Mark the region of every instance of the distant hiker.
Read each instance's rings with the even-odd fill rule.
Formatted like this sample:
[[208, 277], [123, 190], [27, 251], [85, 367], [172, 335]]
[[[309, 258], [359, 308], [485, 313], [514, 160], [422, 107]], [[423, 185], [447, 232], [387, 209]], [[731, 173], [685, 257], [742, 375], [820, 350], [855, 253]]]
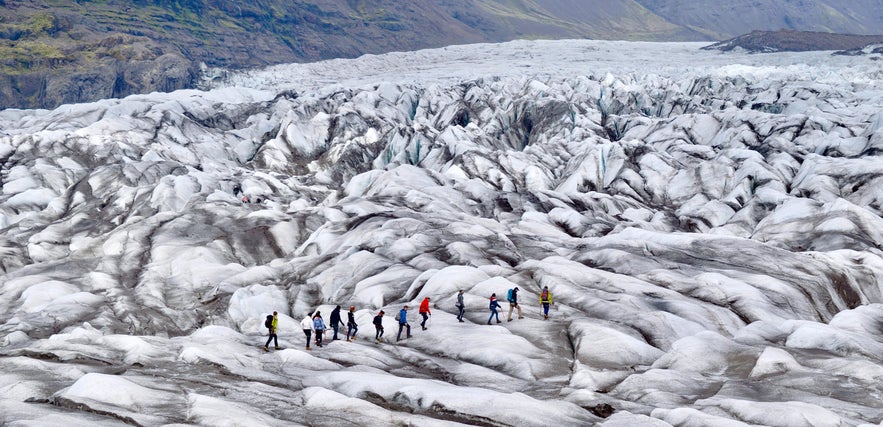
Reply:
[[497, 309], [501, 307], [499, 303], [496, 298], [496, 294], [494, 293], [490, 296], [489, 308], [491, 313], [489, 319], [487, 323], [491, 325], [491, 321], [496, 315], [496, 322], [501, 323]]
[[375, 339], [377, 343], [381, 342], [384, 331], [382, 320], [383, 316], [385, 312], [381, 310], [373, 319], [373, 324], [375, 327]]
[[238, 183], [236, 183], [233, 188], [233, 194], [237, 196], [242, 192], [242, 189], [240, 184]]
[[275, 310], [272, 315], [268, 315], [265, 321], [265, 327], [267, 327], [269, 332], [269, 336], [267, 341], [263, 347], [265, 351], [269, 351], [268, 347], [271, 341], [275, 341], [275, 348], [276, 350], [280, 349], [278, 342], [277, 334], [278, 318], [278, 314]]
[[248, 196], [243, 195], [241, 199], [243, 203], [250, 203], [250, 201], [248, 197]]
[[315, 342], [318, 347], [323, 347], [324, 335], [325, 330], [326, 326], [323, 320], [319, 311], [317, 311], [313, 317], [313, 328], [315, 331]]
[[512, 318], [513, 309], [517, 309], [519, 319], [523, 319], [522, 311], [520, 306], [517, 301], [517, 293], [519, 290], [518, 286], [513, 288], [509, 290], [507, 295], [507, 299], [509, 303], [508, 321], [511, 322]]
[[431, 316], [430, 305], [430, 297], [425, 297], [421, 303], [418, 310], [423, 319], [421, 323], [422, 331], [427, 329], [425, 325], [427, 320]]
[[411, 338], [411, 328], [407, 321], [407, 313], [408, 307], [406, 304], [399, 312], [395, 319], [398, 321], [399, 327], [397, 337], [398, 342], [401, 338], [402, 329], [406, 329], [406, 338]]
[[544, 320], [548, 319], [548, 314], [550, 306], [553, 302], [552, 293], [549, 291], [548, 286], [545, 286], [540, 294], [539, 301], [542, 305], [543, 309]]
[[351, 341], [355, 340], [356, 335], [358, 331], [358, 326], [355, 320], [354, 314], [355, 308], [354, 306], [350, 306], [349, 310], [347, 314], [348, 318], [347, 323], [347, 336], [346, 334], [347, 341]]
[[342, 308], [338, 304], [332, 311], [330, 317], [330, 323], [333, 330], [333, 335], [332, 340], [338, 340], [338, 330], [341, 323], [340, 309]]
[[310, 344], [313, 326], [313, 322], [311, 317], [308, 313], [301, 322], [302, 327], [306, 337], [306, 350], [310, 350]]
[[460, 322], [464, 322], [463, 317], [465, 313], [464, 294], [464, 290], [459, 290], [457, 297], [457, 301], [456, 306], [458, 309], [458, 313], [457, 320]]

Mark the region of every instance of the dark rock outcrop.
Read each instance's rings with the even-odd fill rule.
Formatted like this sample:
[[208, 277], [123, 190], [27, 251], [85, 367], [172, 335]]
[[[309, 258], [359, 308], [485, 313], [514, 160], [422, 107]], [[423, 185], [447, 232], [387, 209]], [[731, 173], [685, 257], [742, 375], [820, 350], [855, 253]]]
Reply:
[[861, 49], [871, 44], [883, 43], [883, 35], [866, 35], [834, 34], [830, 33], [781, 30], [783, 31], [757, 31], [731, 39], [712, 44], [702, 49], [711, 50], [731, 51], [737, 49], [743, 49], [750, 52], [757, 53], [790, 51], [794, 52], [805, 51], [831, 51]]

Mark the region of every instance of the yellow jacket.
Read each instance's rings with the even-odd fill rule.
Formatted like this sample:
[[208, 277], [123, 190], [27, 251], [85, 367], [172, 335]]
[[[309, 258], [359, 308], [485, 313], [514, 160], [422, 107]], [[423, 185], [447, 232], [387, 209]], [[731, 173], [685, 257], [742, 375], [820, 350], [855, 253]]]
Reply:
[[551, 304], [553, 303], [553, 299], [551, 291], [546, 290], [547, 295], [547, 299], [545, 300], [543, 299], [542, 292], [540, 294], [539, 301], [542, 305], [542, 303], [547, 303]]

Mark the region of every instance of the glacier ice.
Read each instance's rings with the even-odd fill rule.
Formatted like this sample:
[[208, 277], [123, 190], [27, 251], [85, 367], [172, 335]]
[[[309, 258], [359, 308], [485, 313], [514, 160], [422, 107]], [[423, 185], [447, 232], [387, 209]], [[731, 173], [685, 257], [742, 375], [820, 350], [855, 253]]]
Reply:
[[[233, 72], [213, 90], [157, 93], [42, 110], [0, 112], [0, 425], [167, 425], [697, 425], [875, 425], [883, 422], [883, 308], [883, 210], [880, 167], [883, 94], [879, 64], [865, 57], [831, 56], [825, 52], [756, 55], [699, 51], [699, 45], [570, 40], [471, 45]], [[335, 305], [356, 306], [357, 339], [307, 351], [299, 319], [318, 309], [327, 317]], [[433, 301], [428, 331], [414, 326], [414, 337], [396, 343], [394, 313], [405, 304], [415, 308], [425, 296]], [[488, 297], [518, 285], [525, 318], [487, 326]], [[281, 349], [264, 352], [263, 316], [278, 310]], [[538, 294], [544, 285], [555, 295], [549, 320], [543, 320]], [[375, 343], [372, 317], [384, 309], [385, 342]], [[465, 323], [456, 321], [456, 292], [465, 290]]]

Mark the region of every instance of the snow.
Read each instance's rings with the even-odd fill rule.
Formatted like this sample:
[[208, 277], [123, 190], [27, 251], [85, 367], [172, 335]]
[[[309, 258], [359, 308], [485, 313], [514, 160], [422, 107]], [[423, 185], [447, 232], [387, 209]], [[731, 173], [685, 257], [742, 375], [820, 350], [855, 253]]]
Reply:
[[257, 424], [268, 426], [292, 425], [280, 422], [272, 416], [253, 409], [247, 405], [243, 405], [236, 402], [198, 394], [192, 392], [188, 397], [188, 421], [198, 425], [225, 427], [233, 427]]
[[[471, 45], [226, 73], [211, 90], [147, 94], [38, 111], [0, 110], [0, 425], [451, 425], [852, 426], [880, 424], [883, 339], [883, 220], [880, 162], [883, 95], [878, 64], [865, 57], [831, 56], [829, 52], [754, 54], [699, 51], [700, 44], [570, 40]], [[299, 319], [319, 309], [327, 322], [334, 306], [355, 307], [358, 337], [307, 348]], [[265, 350], [264, 317], [278, 311], [280, 349]], [[408, 304], [413, 336], [397, 342], [394, 313]], [[524, 317], [507, 321], [506, 291], [517, 285]], [[487, 325], [490, 294], [501, 300], [503, 322]], [[556, 302], [544, 320], [538, 294], [548, 285]], [[375, 343], [372, 318], [384, 309], [385, 340]], [[423, 331], [416, 306], [430, 296], [432, 316]], [[465, 317], [457, 321], [457, 291], [464, 290]], [[603, 403], [614, 408], [608, 419], [598, 416]]]

